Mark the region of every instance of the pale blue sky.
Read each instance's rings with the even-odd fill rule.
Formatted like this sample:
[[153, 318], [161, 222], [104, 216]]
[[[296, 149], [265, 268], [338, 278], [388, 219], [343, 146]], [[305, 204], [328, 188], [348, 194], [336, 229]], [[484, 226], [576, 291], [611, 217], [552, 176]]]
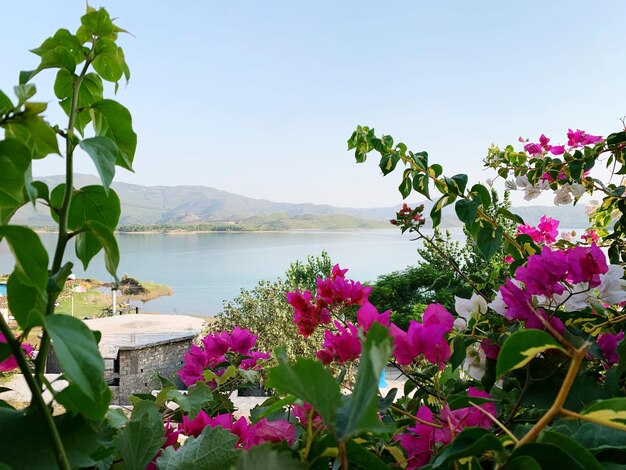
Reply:
[[[121, 88], [117, 98], [130, 109], [139, 138], [134, 174], [118, 169], [117, 180], [140, 184], [201, 184], [250, 196], [280, 201], [327, 203], [343, 206], [384, 206], [399, 203], [399, 173], [382, 178], [374, 160], [357, 166], [345, 143], [356, 124], [370, 125], [407, 143], [410, 149], [429, 151], [432, 161], [442, 163], [447, 172], [468, 172], [473, 180], [493, 176], [480, 168], [488, 145], [514, 143], [519, 135], [536, 138], [542, 131], [561, 143], [568, 126], [602, 134], [619, 129], [618, 118], [626, 114], [626, 34], [623, 27], [626, 5], [624, 1], [440, 2], [410, 1], [132, 1], [92, 0], [93, 7], [105, 6], [120, 25], [135, 34], [120, 39], [133, 75], [127, 88]], [[0, 3], [3, 21], [0, 30], [0, 89], [7, 91], [17, 82], [17, 71], [34, 68], [37, 58], [27, 52], [62, 26], [75, 31], [85, 4], [83, 0], [29, 1]], [[62, 160], [54, 158], [35, 167], [38, 175], [59, 174], [63, 169]], [[52, 100], [52, 73], [36, 78], [42, 100]], [[95, 172], [86, 157], [81, 157], [77, 171]], [[59, 119], [60, 113], [49, 112], [50, 120]]]

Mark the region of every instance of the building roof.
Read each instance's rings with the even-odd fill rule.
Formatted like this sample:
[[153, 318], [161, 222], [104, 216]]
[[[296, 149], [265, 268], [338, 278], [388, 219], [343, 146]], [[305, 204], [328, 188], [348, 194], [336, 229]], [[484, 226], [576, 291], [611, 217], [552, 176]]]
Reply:
[[117, 357], [119, 350], [136, 350], [179, 341], [188, 340], [198, 335], [206, 325], [205, 321], [201, 318], [181, 315], [147, 314], [129, 314], [84, 321], [90, 329], [101, 332], [102, 336], [99, 344], [99, 348], [103, 358], [109, 359]]

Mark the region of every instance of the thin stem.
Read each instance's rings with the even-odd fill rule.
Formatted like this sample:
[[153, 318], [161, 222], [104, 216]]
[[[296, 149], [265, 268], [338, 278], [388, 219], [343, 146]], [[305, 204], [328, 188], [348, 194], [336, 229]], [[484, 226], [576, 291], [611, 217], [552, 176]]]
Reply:
[[589, 332], [590, 335], [592, 335], [598, 330], [606, 326], [609, 326], [613, 324], [621, 322], [626, 320], [626, 314], [622, 314], [622, 315], [616, 317], [612, 319], [595, 326]]
[[22, 352], [21, 344], [15, 338], [10, 328], [1, 314], [0, 316], [0, 330], [4, 335], [13, 355], [14, 356], [31, 392], [33, 404], [39, 411], [44, 420], [52, 441], [58, 464], [63, 470], [71, 468], [59, 433], [54, 422], [51, 411], [46, 404], [40, 389], [26, 360]]
[[[53, 262], [49, 275], [54, 276], [60, 271], [66, 247], [69, 239], [67, 231], [67, 222], [73, 190], [73, 153], [76, 145], [73, 140], [75, 124], [78, 111], [77, 107], [80, 88], [91, 62], [91, 51], [87, 57], [81, 73], [73, 83], [68, 126], [65, 138], [66, 142], [66, 178], [64, 192], [61, 207], [58, 213], [59, 217], [59, 232]], [[43, 377], [45, 370], [50, 340], [48, 331], [44, 328], [40, 344], [39, 353], [35, 362], [35, 378], [42, 389], [44, 384]], [[46, 317], [53, 314], [58, 293], [52, 292], [48, 295]]]
[[519, 441], [509, 429], [502, 423], [492, 414], [478, 405], [470, 401], [469, 404], [476, 408], [481, 412], [486, 415], [489, 419], [499, 427], [517, 444]]
[[533, 441], [539, 434], [554, 418], [563, 413], [563, 405], [567, 398], [572, 387], [583, 360], [584, 360], [589, 345], [585, 345], [575, 350], [566, 376], [562, 384], [557, 396], [549, 409], [542, 417], [516, 445], [516, 448], [520, 446]]
[[526, 380], [518, 398], [511, 412], [506, 420], [505, 419], [504, 425], [505, 427], [509, 425], [513, 420], [527, 392], [529, 386], [531, 382], [531, 374], [530, 365], [526, 365]]
[[348, 470], [348, 461], [347, 456], [346, 445], [345, 441], [340, 441], [338, 445], [339, 456], [341, 465], [341, 470]]

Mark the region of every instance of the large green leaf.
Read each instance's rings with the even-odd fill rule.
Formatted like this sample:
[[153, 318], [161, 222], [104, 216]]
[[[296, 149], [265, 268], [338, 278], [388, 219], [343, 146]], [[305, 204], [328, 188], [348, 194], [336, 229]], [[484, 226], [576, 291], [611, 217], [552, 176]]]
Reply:
[[174, 386], [161, 390], [156, 398], [156, 404], [163, 404], [167, 401], [173, 401], [179, 405], [181, 409], [190, 419], [194, 419], [200, 411], [205, 403], [212, 400], [213, 396], [208, 386], [205, 382], [198, 382], [189, 388], [186, 395], [173, 387]]
[[62, 47], [70, 51], [70, 53], [75, 57], [75, 63], [81, 63], [85, 56], [84, 49], [77, 37], [73, 35], [66, 29], [59, 29], [52, 37], [48, 38], [42, 43], [40, 47], [31, 50], [31, 52], [42, 57], [47, 53], [58, 47]]
[[26, 83], [43, 70], [51, 68], [58, 68], [73, 73], [76, 67], [76, 59], [71, 50], [63, 46], [57, 46], [48, 50], [41, 55], [41, 61], [39, 65], [35, 70], [24, 73], [20, 78], [21, 83]]
[[189, 437], [181, 448], [175, 450], [171, 447], [166, 448], [157, 461], [157, 465], [160, 470], [179, 470], [196, 468], [201, 469], [228, 469], [235, 463], [241, 452], [235, 449], [235, 445], [238, 439], [234, 434], [220, 427], [212, 428], [207, 426], [197, 438]]
[[92, 107], [96, 112], [94, 121], [94, 125], [97, 135], [108, 137], [115, 142], [119, 150], [116, 162], [117, 165], [132, 171], [132, 165], [137, 143], [137, 136], [133, 130], [132, 125], [132, 119], [128, 110], [116, 101], [108, 99], [104, 99], [93, 104]]
[[[76, 129], [82, 134], [85, 128], [91, 121], [91, 116], [89, 109], [93, 103], [102, 100], [103, 94], [103, 87], [102, 80], [96, 73], [89, 73], [84, 76], [79, 89], [77, 104], [78, 111], [75, 122]], [[60, 99], [59, 104], [69, 117], [71, 109], [71, 98], [73, 91], [73, 83], [79, 77], [64, 70], [60, 70], [57, 74], [54, 86], [55, 95]]]
[[19, 277], [22, 283], [26, 285], [34, 288], [39, 292], [45, 292], [48, 279], [48, 255], [40, 240], [38, 235], [32, 230], [26, 227], [13, 225], [0, 226], [0, 240], [5, 238], [15, 258], [15, 266], [13, 274]]
[[[89, 221], [96, 221], [101, 223], [113, 231], [117, 226], [121, 212], [119, 197], [112, 189], [106, 192], [102, 186], [94, 185], [90, 186], [86, 186], [74, 191], [68, 215], [68, 229], [75, 231], [84, 229]], [[64, 190], [65, 192], [65, 184], [60, 184], [54, 188], [50, 196], [50, 203], [52, 207], [57, 208], [61, 206]], [[58, 221], [58, 215], [52, 212], [53, 218]]]
[[78, 386], [83, 393], [92, 400], [97, 401], [102, 394], [104, 378], [104, 364], [100, 354], [94, 333], [79, 319], [65, 315], [58, 314], [49, 316], [45, 320], [45, 325], [51, 338], [56, 356], [69, 382]]
[[597, 424], [591, 423], [583, 423], [571, 437], [580, 443], [585, 448], [594, 453], [610, 449], [615, 449], [626, 450], [626, 434], [622, 431]]
[[501, 227], [494, 228], [490, 227], [483, 227], [478, 233], [476, 239], [477, 246], [484, 258], [488, 260], [497, 252], [502, 244], [503, 228]]
[[563, 351], [563, 349], [554, 337], [543, 331], [539, 330], [530, 329], [528, 330], [520, 330], [512, 334], [505, 342], [498, 356], [496, 371], [497, 378], [512, 370], [521, 368], [537, 356], [536, 355], [551, 349], [555, 349]]
[[44, 290], [25, 284], [20, 276], [14, 273], [9, 276], [7, 283], [7, 297], [10, 310], [12, 314], [22, 329], [27, 331], [33, 327], [43, 325], [47, 304], [47, 296]]
[[94, 398], [89, 397], [77, 384], [70, 384], [55, 395], [57, 402], [65, 408], [69, 412], [76, 414], [80, 413], [86, 418], [98, 421], [102, 420], [108, 412], [112, 394], [109, 388], [105, 382], [101, 381], [99, 390]]
[[471, 229], [475, 221], [477, 214], [478, 207], [481, 205], [481, 201], [480, 197], [475, 199], [471, 200], [462, 199], [456, 202], [455, 206], [455, 210], [457, 215], [461, 221], [465, 224], [468, 229]]
[[610, 398], [612, 399], [599, 400], [591, 404], [582, 410], [582, 414], [595, 420], [600, 424], [604, 422], [613, 426], [618, 427], [624, 431], [626, 431], [626, 398]]
[[84, 29], [84, 33], [90, 36], [107, 37], [113, 36], [116, 32], [116, 28], [111, 19], [108, 13], [103, 7], [99, 9], [90, 11], [81, 17], [81, 24]]
[[20, 205], [24, 202], [25, 174], [31, 163], [31, 158], [29, 149], [20, 142], [10, 138], [5, 140], [0, 141], [0, 207], [14, 207]]
[[14, 109], [14, 106], [10, 99], [4, 92], [0, 91], [0, 115], [6, 114], [10, 111]]
[[[44, 421], [37, 409], [31, 408], [16, 410], [0, 407], [0, 454], [0, 463], [8, 464], [12, 469], [42, 469], [55, 468], [55, 453], [50, 436]], [[87, 420], [81, 416], [66, 414], [54, 417], [55, 424], [58, 430], [72, 468], [90, 468], [98, 464], [93, 456], [104, 443], [100, 423]]]
[[57, 135], [53, 128], [39, 116], [30, 115], [17, 120], [13, 121], [5, 127], [7, 137], [12, 137], [23, 143], [29, 148], [32, 158], [39, 159], [53, 153], [60, 154], [58, 146]]
[[280, 393], [293, 395], [310, 404], [322, 417], [326, 425], [332, 428], [336, 427], [336, 410], [341, 406], [342, 402], [339, 385], [331, 374], [319, 361], [300, 357], [292, 366], [285, 357], [279, 353], [278, 357], [279, 365], [270, 369], [268, 373], [268, 386], [273, 387]]
[[[564, 468], [568, 470], [586, 470], [586, 468], [573, 458], [566, 449], [562, 449], [556, 445], [544, 443], [529, 443], [518, 448], [511, 454], [510, 461], [512, 462], [521, 457], [529, 457], [537, 461], [541, 469], [553, 469]], [[524, 468], [518, 465], [514, 468]]]
[[547, 430], [542, 432], [537, 440], [538, 443], [550, 444], [555, 446], [564, 451], [579, 464], [584, 468], [588, 470], [602, 470], [602, 467], [589, 451], [573, 439], [563, 434]]
[[379, 378], [391, 355], [392, 349], [392, 341], [388, 333], [388, 329], [378, 323], [373, 323], [368, 332], [361, 356], [356, 382], [353, 393], [346, 400], [344, 406], [337, 411], [337, 436], [340, 440], [369, 431], [374, 432], [384, 432], [387, 428], [379, 418], [377, 402]]
[[95, 50], [95, 58], [92, 64], [96, 72], [105, 80], [112, 82], [116, 82], [120, 80], [124, 72], [124, 65], [125, 63], [123, 54], [120, 53], [121, 49], [117, 46], [113, 40], [107, 38], [103, 38], [96, 43]]
[[350, 467], [348, 468], [354, 468], [368, 470], [386, 470], [390, 467], [384, 462], [373, 452], [369, 450], [362, 444], [358, 444], [353, 440], [349, 440], [346, 444], [346, 449], [348, 460]]
[[163, 421], [159, 412], [153, 403], [146, 401], [140, 401], [134, 406], [131, 418], [126, 426], [119, 431], [115, 439], [115, 444], [124, 460], [124, 468], [127, 470], [144, 470], [156, 455], [159, 450], [165, 441], [165, 434]]
[[234, 468], [234, 470], [258, 470], [262, 469], [283, 470], [305, 470], [310, 467], [302, 462], [290, 452], [285, 450], [281, 451], [273, 448], [267, 444], [254, 447], [247, 451], [242, 453], [241, 457]]
[[105, 190], [107, 194], [115, 174], [115, 164], [118, 151], [117, 147], [111, 139], [101, 136], [83, 139], [79, 144], [82, 149], [89, 155], [94, 163], [99, 174]]
[[437, 456], [433, 462], [433, 468], [437, 468], [446, 464], [450, 464], [457, 460], [472, 456], [479, 456], [486, 452], [494, 452], [497, 454], [502, 453], [504, 449], [500, 440], [494, 436], [492, 431], [481, 428], [467, 428], [455, 437], [454, 441], [449, 445]]

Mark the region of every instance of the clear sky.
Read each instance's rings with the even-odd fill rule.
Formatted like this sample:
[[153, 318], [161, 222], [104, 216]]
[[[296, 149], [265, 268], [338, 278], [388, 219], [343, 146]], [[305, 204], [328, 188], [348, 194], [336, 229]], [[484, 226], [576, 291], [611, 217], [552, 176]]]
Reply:
[[[618, 118], [626, 114], [626, 34], [623, 26], [626, 4], [623, 0], [596, 2], [574, 1], [430, 1], [161, 1], [134, 1], [92, 0], [92, 7], [105, 6], [118, 24], [135, 35], [120, 39], [132, 74], [128, 87], [121, 87], [117, 97], [132, 113], [139, 140], [134, 174], [119, 169], [115, 179], [145, 185], [206, 185], [252, 197], [289, 202], [309, 202], [362, 207], [386, 206], [400, 202], [399, 173], [383, 178], [373, 159], [360, 166], [346, 150], [346, 141], [357, 124], [369, 125], [406, 143], [413, 150], [428, 150], [432, 162], [440, 162], [449, 174], [466, 171], [475, 182], [493, 176], [480, 168], [488, 145], [514, 143], [519, 135], [535, 138], [543, 131], [561, 144], [568, 126], [601, 135], [620, 128]], [[0, 37], [0, 88], [6, 92], [17, 82], [18, 71], [35, 68], [38, 58], [27, 52], [61, 27], [76, 30], [85, 5], [83, 0], [2, 1]], [[37, 176], [62, 173], [63, 161], [53, 158], [34, 167]], [[41, 99], [52, 101], [52, 72], [36, 78]], [[77, 172], [96, 173], [86, 155], [77, 161]], [[58, 112], [48, 112], [51, 122], [63, 117]]]

